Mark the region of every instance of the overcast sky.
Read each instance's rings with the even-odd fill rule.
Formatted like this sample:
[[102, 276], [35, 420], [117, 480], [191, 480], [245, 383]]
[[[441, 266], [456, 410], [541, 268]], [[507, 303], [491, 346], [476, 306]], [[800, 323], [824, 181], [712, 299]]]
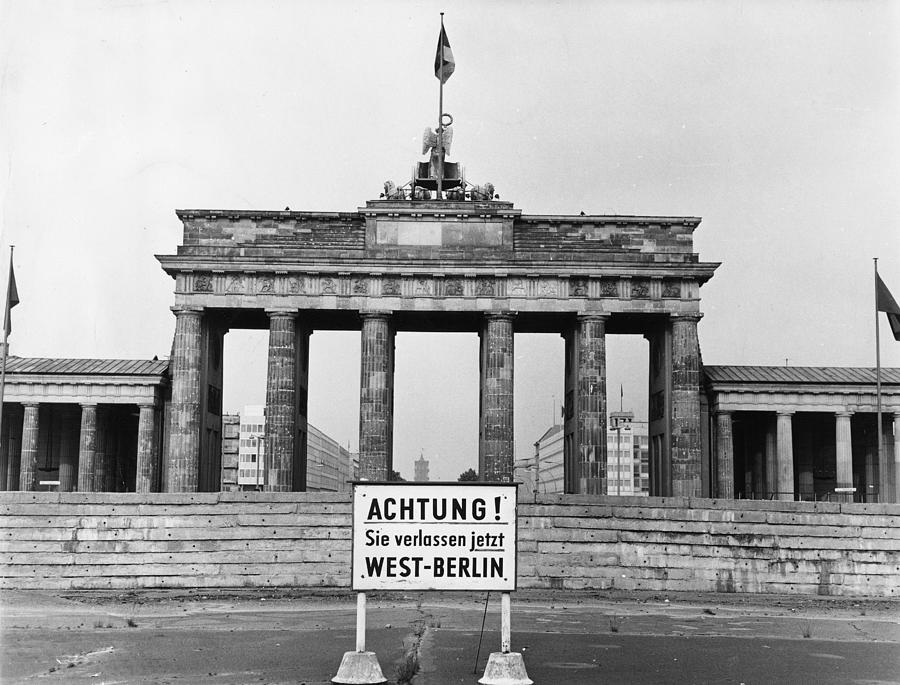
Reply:
[[[21, 304], [14, 310], [11, 352], [21, 356], [148, 358], [169, 354], [174, 328], [172, 283], [152, 255], [173, 253], [182, 236], [174, 208], [352, 210], [377, 197], [386, 178], [403, 184], [419, 154], [422, 129], [436, 124], [438, 85], [432, 70], [441, 9], [458, 67], [445, 88], [445, 109], [456, 118], [452, 159], [463, 163], [470, 182], [493, 181], [500, 195], [524, 212], [703, 216], [693, 238], [702, 260], [723, 262], [713, 279], [702, 288], [700, 338], [706, 364], [874, 365], [873, 262], [878, 255], [882, 277], [900, 300], [900, 2], [388, 2], [198, 1], [45, 2], [0, 0], [0, 245], [4, 275], [9, 245], [13, 243]], [[446, 479], [477, 463], [477, 341], [475, 335], [407, 335], [397, 337], [395, 463], [408, 478], [420, 449], [432, 462], [432, 474]], [[354, 449], [358, 439], [359, 335], [318, 332], [312, 337], [311, 422]], [[562, 392], [562, 340], [556, 336], [516, 336], [516, 456], [523, 457], [550, 423]], [[264, 401], [266, 334], [233, 332], [226, 337], [226, 410]], [[608, 389], [615, 406], [623, 383], [626, 407], [646, 415], [646, 346], [642, 339], [610, 337]], [[900, 366], [900, 350], [882, 321], [882, 364]]]

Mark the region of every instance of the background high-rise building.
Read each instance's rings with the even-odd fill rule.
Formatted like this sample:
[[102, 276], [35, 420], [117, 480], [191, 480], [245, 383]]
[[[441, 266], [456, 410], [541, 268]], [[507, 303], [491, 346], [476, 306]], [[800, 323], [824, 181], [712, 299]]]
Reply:
[[[607, 489], [605, 494], [614, 495], [649, 495], [649, 449], [648, 426], [646, 421], [634, 421], [632, 412], [613, 412], [609, 414], [607, 436]], [[550, 427], [534, 444], [534, 453], [515, 462], [514, 479], [522, 483], [522, 492], [555, 493], [564, 493], [564, 439], [563, 426], [558, 424]]]
[[240, 414], [225, 414], [222, 418], [223, 423], [222, 432], [222, 491], [229, 491], [239, 489], [238, 481], [239, 461], [240, 419]]
[[429, 471], [430, 465], [429, 461], [424, 458], [424, 455], [420, 455], [419, 459], [414, 462], [414, 482], [427, 482], [430, 480]]
[[265, 484], [265, 416], [264, 407], [259, 405], [247, 405], [240, 415], [238, 483], [243, 490], [261, 490]]
[[[260, 405], [247, 405], [239, 415], [226, 415], [223, 419], [223, 486], [233, 483], [238, 490], [262, 490], [266, 481], [265, 448], [265, 433], [266, 421], [264, 407]], [[349, 491], [351, 482], [358, 478], [358, 453], [353, 453], [310, 423], [307, 436], [307, 491]], [[235, 432], [236, 440], [229, 440], [229, 434]], [[234, 455], [226, 451], [233, 449]]]

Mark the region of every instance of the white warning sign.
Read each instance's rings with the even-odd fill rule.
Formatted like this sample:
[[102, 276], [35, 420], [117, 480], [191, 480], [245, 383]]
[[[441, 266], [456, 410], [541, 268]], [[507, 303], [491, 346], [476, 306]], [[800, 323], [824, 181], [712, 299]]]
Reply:
[[358, 483], [354, 485], [353, 512], [352, 589], [356, 591], [377, 590], [440, 590], [513, 591], [516, 586], [516, 484], [442, 484], [400, 483], [380, 484]]

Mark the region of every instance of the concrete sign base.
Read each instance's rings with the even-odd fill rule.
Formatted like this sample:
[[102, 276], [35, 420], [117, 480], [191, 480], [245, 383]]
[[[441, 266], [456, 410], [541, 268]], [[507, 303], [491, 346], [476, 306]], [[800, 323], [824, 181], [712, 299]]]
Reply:
[[332, 679], [332, 683], [343, 685], [370, 685], [386, 683], [387, 681], [382, 672], [376, 654], [368, 651], [362, 652], [353, 651], [344, 653], [337, 675]]
[[490, 655], [483, 677], [477, 682], [483, 685], [532, 685], [533, 681], [528, 677], [521, 653], [503, 652], [495, 652]]

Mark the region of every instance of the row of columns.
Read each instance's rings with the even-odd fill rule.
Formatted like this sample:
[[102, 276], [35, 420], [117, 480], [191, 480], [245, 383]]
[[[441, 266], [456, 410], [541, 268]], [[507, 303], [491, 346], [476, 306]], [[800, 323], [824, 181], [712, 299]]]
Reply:
[[[791, 501], [795, 499], [793, 436], [793, 421], [794, 411], [780, 409], [776, 414], [775, 446], [766, 445], [766, 467], [768, 491], [777, 499]], [[734, 456], [732, 411], [719, 411], [716, 415], [716, 497], [728, 499], [734, 497]], [[852, 456], [851, 411], [837, 411], [835, 415], [835, 449], [836, 467], [835, 480], [837, 489], [853, 487], [853, 461]], [[893, 414], [894, 430], [894, 483], [890, 483], [890, 471], [885, 459], [879, 466], [879, 491], [882, 501], [900, 501], [900, 413]], [[851, 500], [853, 495], [844, 495], [841, 499]], [[876, 428], [882, 432], [882, 425]]]
[[[80, 408], [79, 432], [76, 451], [70, 448], [74, 440], [69, 440], [69, 427], [65, 426], [61, 434], [59, 460], [59, 491], [97, 492], [105, 489], [107, 464], [104, 459], [98, 458], [98, 405], [94, 403], [81, 403]], [[22, 403], [23, 410], [21, 439], [12, 440], [12, 426], [5, 416], [3, 424], [3, 448], [6, 454], [5, 490], [31, 491], [36, 488], [39, 450], [40, 420], [40, 403]], [[156, 435], [156, 409], [154, 404], [139, 404], [138, 436], [135, 491], [147, 493], [155, 489], [158, 478], [159, 462]]]
[[[567, 336], [567, 360], [574, 359], [574, 367], [567, 371], [567, 401], [575, 426], [568, 444], [571, 491], [582, 492], [606, 492], [606, 363], [605, 342], [607, 314], [578, 315], [573, 332]], [[484, 313], [480, 333], [479, 472], [481, 480], [497, 482], [512, 481], [514, 465], [514, 312]], [[298, 354], [298, 311], [269, 310], [269, 336], [266, 402], [266, 490], [282, 491], [303, 488], [296, 478], [299, 404], [297, 391], [298, 363], [305, 367], [309, 360]], [[361, 317], [361, 339], [359, 445], [360, 478], [381, 482], [390, 478], [393, 464], [394, 358], [395, 333], [391, 312], [362, 312]], [[169, 492], [195, 492], [200, 459], [202, 351], [202, 309], [175, 306], [176, 330], [172, 361], [172, 392], [169, 457], [165, 490]], [[672, 416], [671, 462], [673, 494], [691, 496], [700, 495], [700, 424], [698, 315], [672, 317], [673, 366], [671, 370]]]

